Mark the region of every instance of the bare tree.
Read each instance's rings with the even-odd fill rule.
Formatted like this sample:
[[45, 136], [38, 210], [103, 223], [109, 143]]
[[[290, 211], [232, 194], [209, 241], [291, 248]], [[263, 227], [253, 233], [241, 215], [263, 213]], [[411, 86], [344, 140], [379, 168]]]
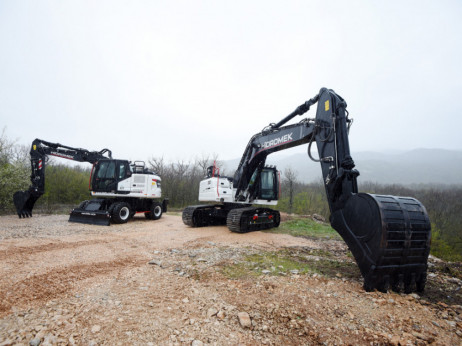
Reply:
[[211, 160], [210, 155], [201, 154], [203, 155], [200, 157], [196, 157], [195, 164], [201, 170], [202, 176], [205, 176], [207, 172], [207, 168], [211, 165]]
[[297, 182], [297, 175], [295, 171], [291, 168], [289, 167], [284, 170], [284, 183], [285, 187], [287, 190], [289, 198], [288, 212], [291, 213], [293, 212], [294, 194], [295, 189], [295, 185]]
[[220, 174], [223, 175], [225, 174], [225, 170], [223, 167], [223, 162], [219, 159], [219, 155], [215, 153], [211, 154], [204, 155], [203, 153], [201, 157], [196, 157], [195, 164], [197, 166], [201, 169], [203, 177], [207, 174], [207, 168], [213, 165], [214, 165], [219, 168]]
[[154, 172], [162, 177], [164, 175], [166, 168], [165, 162], [163, 157], [153, 157], [147, 161], [150, 167]]

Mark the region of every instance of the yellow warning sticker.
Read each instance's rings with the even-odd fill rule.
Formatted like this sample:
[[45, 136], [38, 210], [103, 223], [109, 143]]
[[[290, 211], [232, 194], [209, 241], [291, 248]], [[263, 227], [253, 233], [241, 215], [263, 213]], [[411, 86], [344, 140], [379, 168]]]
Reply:
[[33, 150], [36, 150], [36, 145], [33, 145]]
[[325, 101], [325, 111], [328, 111], [330, 109], [329, 100]]

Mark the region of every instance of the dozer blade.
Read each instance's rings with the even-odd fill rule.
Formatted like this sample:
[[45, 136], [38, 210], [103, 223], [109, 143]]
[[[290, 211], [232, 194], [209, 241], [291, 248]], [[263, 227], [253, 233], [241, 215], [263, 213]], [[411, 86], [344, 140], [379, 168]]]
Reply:
[[111, 217], [110, 213], [106, 210], [101, 210], [101, 202], [98, 200], [93, 200], [88, 203], [82, 207], [75, 208], [70, 212], [69, 222], [74, 222], [87, 224], [100, 225], [104, 225], [109, 226]]
[[399, 291], [404, 287], [405, 294], [415, 290], [419, 292], [423, 291], [426, 283], [427, 275], [427, 262], [430, 249], [431, 235], [431, 225], [425, 208], [420, 202], [413, 198], [406, 197], [388, 196], [359, 193], [349, 198], [343, 209], [338, 210], [331, 215], [331, 225], [343, 238], [352, 252], [364, 278], [364, 287], [367, 292], [376, 289], [385, 293], [390, 286], [394, 291]]
[[14, 193], [13, 197], [13, 201], [16, 208], [17, 213], [20, 218], [32, 217], [32, 210], [36, 201], [40, 197], [33, 193], [29, 191], [18, 191]]

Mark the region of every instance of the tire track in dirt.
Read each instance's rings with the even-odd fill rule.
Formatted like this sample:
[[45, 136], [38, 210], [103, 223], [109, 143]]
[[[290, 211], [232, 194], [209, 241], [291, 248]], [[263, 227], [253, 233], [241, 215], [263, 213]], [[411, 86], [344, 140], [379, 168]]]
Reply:
[[94, 277], [106, 275], [112, 272], [117, 271], [125, 270], [144, 264], [146, 260], [137, 259], [133, 257], [128, 257], [112, 261], [95, 263], [91, 264], [68, 266], [60, 269], [54, 269], [44, 274], [36, 275], [32, 276], [14, 284], [0, 286], [0, 317], [4, 317], [10, 313], [13, 306], [21, 309], [39, 305], [46, 301], [70, 294], [80, 281]]
[[30, 255], [52, 251], [58, 250], [62, 250], [71, 249], [84, 246], [109, 243], [109, 240], [98, 240], [93, 240], [86, 241], [68, 242], [59, 242], [55, 243], [51, 242], [34, 246], [11, 246], [4, 250], [0, 250], [0, 260], [5, 260], [10, 258], [13, 256], [19, 256], [23, 257], [26, 255]]

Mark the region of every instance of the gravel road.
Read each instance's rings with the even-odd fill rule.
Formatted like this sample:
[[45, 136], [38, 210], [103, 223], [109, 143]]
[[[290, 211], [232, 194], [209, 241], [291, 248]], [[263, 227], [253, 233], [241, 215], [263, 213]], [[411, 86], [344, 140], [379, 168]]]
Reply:
[[[152, 221], [139, 217], [124, 225], [98, 226], [69, 223], [66, 215], [36, 215], [28, 220], [11, 216], [0, 217], [0, 345], [103, 345], [223, 345], [378, 344], [419, 344], [462, 345], [462, 309], [461, 305], [430, 301], [423, 296], [363, 291], [360, 278], [339, 273], [333, 276], [282, 271], [280, 275], [260, 274], [233, 278], [225, 273], [224, 268], [241, 263], [252, 255], [284, 250], [303, 252], [331, 252], [349, 262], [344, 243], [337, 241], [324, 241], [293, 237], [289, 235], [257, 232], [246, 234], [231, 233], [225, 226], [189, 228], [183, 224], [179, 215], [164, 214], [160, 220]], [[456, 279], [454, 286], [461, 285]]]

